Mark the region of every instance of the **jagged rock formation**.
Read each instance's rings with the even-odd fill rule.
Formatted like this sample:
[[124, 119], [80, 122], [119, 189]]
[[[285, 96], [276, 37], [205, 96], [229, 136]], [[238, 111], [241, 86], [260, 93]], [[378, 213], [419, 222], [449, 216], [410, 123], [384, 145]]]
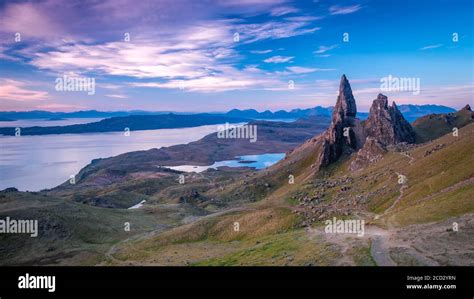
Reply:
[[348, 168], [352, 171], [357, 170], [362, 168], [381, 159], [388, 146], [396, 145], [403, 142], [408, 143], [415, 143], [415, 133], [410, 124], [406, 121], [394, 102], [389, 107], [387, 97], [380, 93], [377, 98], [373, 101], [368, 118], [363, 124], [366, 140], [362, 149], [358, 152], [356, 157]]
[[364, 124], [364, 129], [368, 137], [372, 137], [384, 146], [393, 145], [403, 142], [411, 143], [415, 143], [415, 134], [410, 124], [406, 121], [394, 102], [389, 107], [387, 97], [380, 93], [377, 98], [373, 101], [368, 118]]
[[412, 127], [404, 118], [394, 102], [391, 106], [389, 106], [387, 97], [381, 94], [373, 101], [368, 119], [362, 123], [355, 117], [357, 113], [356, 103], [348, 80], [344, 74], [340, 82], [338, 98], [333, 112], [331, 124], [324, 134], [318, 139], [322, 146], [314, 166], [318, 169], [336, 161], [343, 155], [348, 155], [353, 153], [359, 151], [355, 160], [350, 167], [352, 171], [360, 168], [381, 158], [387, 146], [394, 145], [404, 142], [409, 143], [415, 143], [415, 134]]
[[342, 75], [339, 87], [339, 94], [333, 111], [331, 123], [327, 130], [322, 134], [315, 137], [296, 148], [287, 155], [283, 164], [278, 164], [275, 168], [292, 165], [304, 162], [307, 156], [312, 154], [311, 169], [317, 171], [326, 166], [337, 161], [342, 157], [358, 153], [350, 166], [350, 170], [356, 170], [381, 159], [388, 149], [392, 150], [397, 147], [415, 142], [415, 131], [402, 115], [395, 103], [389, 106], [387, 97], [381, 94], [374, 100], [367, 120], [361, 121], [356, 118], [357, 111], [355, 99], [349, 82], [345, 75]]
[[322, 150], [318, 158], [318, 168], [329, 164], [338, 160], [340, 156], [346, 153], [350, 153], [361, 148], [361, 142], [360, 133], [362, 127], [359, 120], [355, 118], [357, 111], [355, 99], [354, 99], [350, 85], [345, 75], [342, 75], [339, 88], [339, 93], [335, 107], [333, 112], [331, 124], [322, 137]]

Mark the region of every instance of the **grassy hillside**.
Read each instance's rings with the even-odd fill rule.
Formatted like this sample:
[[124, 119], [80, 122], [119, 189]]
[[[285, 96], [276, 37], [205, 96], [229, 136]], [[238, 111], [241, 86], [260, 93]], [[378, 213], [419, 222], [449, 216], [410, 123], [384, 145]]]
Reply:
[[[170, 230], [151, 238], [123, 243], [113, 251], [114, 264], [130, 263], [144, 265], [367, 265], [381, 264], [374, 252], [378, 242], [387, 242], [386, 254], [394, 264], [404, 265], [460, 264], [473, 263], [468, 244], [474, 232], [464, 230], [453, 235], [447, 231], [454, 220], [464, 227], [468, 226], [469, 215], [474, 212], [473, 191], [474, 168], [468, 167], [474, 163], [474, 123], [461, 129], [458, 137], [447, 135], [404, 152], [389, 152], [378, 162], [356, 172], [346, 173], [351, 160], [347, 158], [319, 172], [315, 172], [303, 182], [292, 185], [284, 185], [272, 191], [261, 201], [247, 204], [230, 213], [210, 215], [196, 222]], [[368, 226], [366, 236], [361, 238], [349, 235], [333, 236], [323, 233], [323, 220], [333, 217], [365, 219]], [[257, 175], [257, 178], [278, 180], [281, 165], [277, 165]], [[313, 197], [323, 192], [323, 197], [314, 200], [315, 204], [302, 205], [299, 199]], [[456, 244], [458, 251], [449, 256], [440, 248], [450, 249], [451, 244]], [[406, 184], [398, 184], [398, 173], [407, 176]], [[435, 233], [446, 237], [443, 239], [434, 239], [429, 236]], [[281, 162], [288, 166], [303, 162], [299, 161]], [[234, 225], [237, 221], [240, 225], [240, 231], [234, 231]], [[297, 178], [308, 173], [295, 171]], [[385, 233], [391, 235], [390, 239], [384, 239]], [[268, 176], [274, 171], [275, 177]], [[306, 161], [310, 168], [311, 160]], [[308, 217], [315, 220], [306, 221]]]
[[416, 134], [417, 143], [421, 143], [429, 141], [440, 137], [448, 133], [452, 133], [454, 128], [460, 128], [473, 122], [474, 120], [474, 113], [468, 109], [464, 108], [464, 109], [453, 113], [443, 114], [433, 114], [427, 115], [416, 120], [413, 124], [414, 130]]
[[[114, 244], [130, 237], [150, 231], [160, 231], [179, 224], [184, 215], [193, 215], [193, 211], [186, 207], [174, 206], [143, 210], [130, 210], [110, 209], [95, 207], [43, 195], [24, 192], [0, 192], [0, 220], [5, 218], [27, 220], [37, 220], [39, 233], [37, 237], [31, 237], [25, 234], [0, 234], [0, 265], [22, 265], [77, 264], [94, 265], [100, 260], [107, 249]], [[130, 223], [130, 231], [125, 231], [125, 223]]]

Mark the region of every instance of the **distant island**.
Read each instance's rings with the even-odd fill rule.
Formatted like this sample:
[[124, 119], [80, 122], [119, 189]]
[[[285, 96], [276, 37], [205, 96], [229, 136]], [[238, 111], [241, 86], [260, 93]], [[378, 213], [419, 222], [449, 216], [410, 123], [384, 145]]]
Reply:
[[[226, 123], [237, 123], [250, 121], [249, 119], [219, 115], [207, 114], [179, 115], [170, 113], [163, 115], [134, 115], [122, 117], [115, 117], [104, 119], [100, 121], [91, 123], [60, 126], [40, 127], [38, 126], [21, 128], [21, 135], [37, 135], [60, 134], [72, 134], [102, 132], [112, 132], [144, 130], [167, 129], [193, 127], [206, 125], [210, 125]], [[2, 135], [15, 136], [15, 127], [1, 127], [0, 134]]]

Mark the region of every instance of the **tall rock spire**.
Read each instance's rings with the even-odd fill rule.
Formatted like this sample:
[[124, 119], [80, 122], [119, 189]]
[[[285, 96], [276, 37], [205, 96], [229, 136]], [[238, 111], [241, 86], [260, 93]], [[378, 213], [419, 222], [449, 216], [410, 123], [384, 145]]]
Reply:
[[336, 104], [334, 108], [333, 114], [333, 118], [337, 116], [338, 113], [341, 118], [351, 117], [355, 117], [357, 113], [356, 104], [355, 100], [353, 96], [351, 87], [345, 75], [343, 74], [340, 81], [339, 89], [339, 93]]
[[339, 88], [339, 93], [336, 104], [333, 111], [331, 124], [322, 137], [321, 146], [317, 160], [318, 167], [325, 166], [336, 161], [344, 154], [351, 154], [356, 151], [359, 151], [356, 161], [351, 165], [351, 169], [357, 169], [368, 162], [373, 161], [381, 157], [381, 152], [385, 151], [387, 146], [394, 145], [402, 142], [413, 143], [415, 140], [415, 134], [412, 127], [405, 119], [402, 114], [398, 109], [395, 103], [389, 106], [387, 97], [381, 94], [373, 101], [368, 119], [362, 123], [355, 117], [357, 113], [356, 103], [351, 90], [350, 84], [345, 75], [342, 75]]
[[339, 91], [336, 104], [333, 111], [331, 125], [324, 134], [323, 149], [318, 160], [319, 166], [324, 166], [337, 160], [345, 152], [349, 153], [360, 148], [357, 135], [360, 127], [359, 122], [355, 117], [357, 113], [356, 103], [351, 90], [350, 84], [345, 75], [342, 75], [340, 82]]

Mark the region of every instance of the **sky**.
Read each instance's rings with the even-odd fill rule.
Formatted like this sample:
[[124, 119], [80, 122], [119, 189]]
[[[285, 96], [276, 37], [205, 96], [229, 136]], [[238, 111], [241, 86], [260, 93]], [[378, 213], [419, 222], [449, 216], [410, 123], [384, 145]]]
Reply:
[[[55, 111], [99, 110], [103, 111], [132, 110], [202, 112], [226, 111], [235, 108], [277, 111], [320, 106], [334, 106], [341, 74], [345, 74], [350, 81], [359, 111], [367, 111], [378, 93], [383, 93], [398, 104], [439, 104], [459, 109], [474, 102], [473, 21], [473, 1], [467, 0], [307, 0], [200, 0], [138, 1], [134, 0], [70, 1], [47, 0], [43, 1], [0, 1], [0, 111], [50, 110]], [[94, 93], [77, 90], [61, 90], [57, 88], [58, 78], [94, 79]], [[393, 86], [389, 90], [381, 83], [389, 77], [413, 84], [406, 88]]]

